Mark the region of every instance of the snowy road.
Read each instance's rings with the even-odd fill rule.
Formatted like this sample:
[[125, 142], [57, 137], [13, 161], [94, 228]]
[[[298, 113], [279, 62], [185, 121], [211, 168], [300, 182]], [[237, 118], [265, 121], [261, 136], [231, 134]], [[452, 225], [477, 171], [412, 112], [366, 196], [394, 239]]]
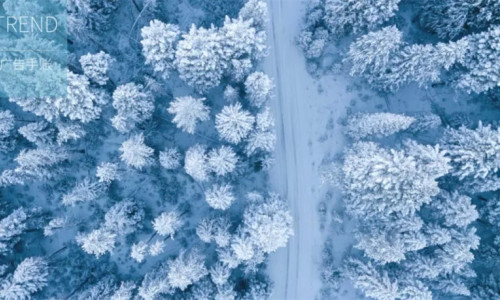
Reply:
[[[276, 115], [278, 140], [276, 150], [276, 166], [271, 172], [271, 177], [274, 188], [288, 200], [294, 219], [295, 235], [291, 239], [287, 248], [281, 249], [270, 257], [269, 271], [272, 279], [275, 283], [272, 299], [283, 300], [295, 299], [306, 300], [318, 299], [321, 286], [319, 265], [321, 260], [321, 250], [323, 241], [318, 214], [318, 204], [325, 192], [320, 183], [318, 166], [327, 153], [340, 151], [343, 142], [339, 127], [330, 128], [326, 137], [327, 125], [344, 113], [349, 100], [345, 94], [347, 82], [341, 78], [327, 77], [315, 81], [307, 72], [304, 57], [300, 51], [294, 44], [295, 37], [299, 31], [302, 16], [305, 10], [303, 0], [269, 0], [270, 16], [270, 54], [265, 64], [265, 70], [276, 79], [276, 95], [272, 107]], [[328, 87], [328, 91], [321, 91], [320, 86]]]

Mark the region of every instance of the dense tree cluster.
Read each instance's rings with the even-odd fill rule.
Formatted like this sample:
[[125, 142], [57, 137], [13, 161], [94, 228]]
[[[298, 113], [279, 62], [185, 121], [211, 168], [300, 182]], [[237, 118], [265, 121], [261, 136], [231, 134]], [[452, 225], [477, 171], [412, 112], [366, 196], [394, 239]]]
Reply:
[[[399, 1], [356, 1], [310, 0], [304, 28], [296, 40], [312, 65], [311, 70], [316, 70], [329, 41], [340, 38], [351, 32], [358, 35], [349, 48], [345, 61], [351, 68], [351, 75], [364, 77], [375, 89], [393, 92], [406, 85], [413, 83], [426, 87], [430, 84], [444, 81], [468, 93], [484, 93], [498, 88], [499, 61], [498, 48], [500, 13], [500, 5], [495, 1], [486, 0], [470, 1], [448, 0], [444, 1], [426, 0], [414, 4], [412, 8], [417, 11], [421, 29], [435, 33], [442, 41], [435, 43], [411, 43], [411, 38], [404, 36], [399, 22], [390, 21], [390, 25], [383, 27], [397, 13]], [[454, 72], [453, 76], [447, 75]]]
[[[356, 142], [345, 152], [338, 182], [342, 187], [346, 212], [357, 220], [354, 247], [362, 251], [362, 256], [354, 255], [345, 259], [342, 274], [367, 296], [376, 299], [433, 299], [437, 297], [467, 297], [480, 300], [484, 290], [475, 287], [486, 285], [478, 275], [485, 271], [480, 267], [484, 259], [482, 251], [497, 244], [497, 240], [487, 235], [480, 235], [483, 231], [497, 230], [490, 225], [484, 226], [477, 221], [482, 218], [492, 217], [490, 224], [495, 224], [496, 210], [491, 208], [496, 200], [483, 198], [477, 192], [496, 191], [500, 187], [491, 183], [498, 182], [496, 160], [496, 141], [500, 136], [495, 126], [480, 124], [475, 128], [459, 127], [440, 130], [440, 126], [427, 128], [437, 137], [435, 145], [425, 145], [418, 142], [419, 134], [402, 132], [417, 120], [403, 115], [387, 114], [382, 124], [380, 120], [381, 113], [357, 114], [347, 122], [346, 134], [356, 138]], [[413, 139], [386, 140], [391, 135], [407, 136]], [[398, 124], [407, 117], [411, 123]]]
[[[267, 175], [266, 162], [270, 162], [275, 143], [274, 122], [269, 103], [274, 95], [273, 79], [260, 70], [259, 62], [267, 55], [267, 4], [260, 0], [239, 1], [238, 7], [209, 26], [201, 27], [195, 14], [177, 19], [179, 3], [143, 0], [124, 1], [112, 0], [51, 0], [42, 5], [25, 1], [7, 1], [2, 4], [9, 15], [41, 14], [50, 8], [66, 6], [68, 15], [62, 27], [68, 31], [57, 32], [68, 44], [68, 55], [60, 72], [39, 73], [35, 87], [14, 85], [14, 89], [55, 89], [65, 95], [60, 97], [13, 97], [12, 91], [5, 91], [10, 100], [2, 102], [0, 112], [0, 299], [267, 299], [271, 293], [271, 284], [265, 274], [266, 256], [285, 245], [292, 234], [292, 219], [284, 200], [269, 191], [264, 179]], [[18, 46], [46, 42], [47, 47], [54, 44], [32, 37], [18, 40]], [[2, 76], [2, 86], [11, 82]], [[58, 80], [66, 83], [61, 89]]]

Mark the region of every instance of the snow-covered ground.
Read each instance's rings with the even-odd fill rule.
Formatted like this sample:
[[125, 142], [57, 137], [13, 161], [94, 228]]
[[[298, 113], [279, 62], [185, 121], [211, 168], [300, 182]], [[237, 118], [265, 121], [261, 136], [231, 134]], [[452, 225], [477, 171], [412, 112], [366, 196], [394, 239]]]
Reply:
[[[343, 137], [340, 128], [335, 122], [343, 116], [351, 98], [346, 95], [347, 79], [329, 76], [315, 81], [307, 71], [304, 56], [294, 44], [294, 39], [299, 30], [302, 16], [305, 8], [300, 0], [270, 0], [270, 54], [265, 64], [266, 71], [276, 79], [276, 96], [272, 104], [277, 120], [277, 134], [278, 138], [275, 167], [271, 172], [272, 183], [275, 189], [287, 198], [294, 218], [295, 235], [291, 239], [287, 248], [281, 249], [271, 256], [269, 270], [275, 285], [272, 299], [317, 299], [321, 286], [320, 275], [321, 251], [324, 239], [320, 230], [320, 222], [318, 212], [318, 206], [325, 193], [325, 188], [321, 186], [319, 175], [319, 167], [323, 158], [329, 153], [341, 151], [343, 142]], [[329, 90], [322, 90], [321, 86], [327, 86]], [[328, 135], [324, 135], [329, 127]]]

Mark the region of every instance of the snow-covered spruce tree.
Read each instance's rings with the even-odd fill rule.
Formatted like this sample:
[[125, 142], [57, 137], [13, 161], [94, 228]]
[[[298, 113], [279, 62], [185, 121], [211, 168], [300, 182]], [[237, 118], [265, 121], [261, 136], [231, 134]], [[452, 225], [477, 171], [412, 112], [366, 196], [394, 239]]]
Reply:
[[68, 142], [72, 140], [77, 140], [85, 136], [87, 134], [86, 133], [81, 124], [73, 123], [62, 122], [58, 122], [56, 123], [57, 131], [57, 142], [60, 146], [61, 145]]
[[360, 75], [367, 79], [370, 84], [376, 81], [378, 77], [385, 73], [390, 64], [391, 57], [399, 50], [402, 45], [402, 33], [394, 26], [389, 26], [380, 30], [371, 32], [360, 37], [350, 45], [346, 60], [352, 64], [350, 72], [351, 76]]
[[372, 85], [379, 89], [393, 91], [408, 83], [415, 82], [421, 86], [438, 81], [442, 71], [450, 69], [454, 64], [463, 62], [469, 42], [464, 39], [455, 42], [419, 45], [419, 44], [403, 46], [402, 39], [402, 33], [394, 26], [390, 26], [381, 30], [364, 35], [351, 44], [348, 54], [347, 61], [351, 63], [351, 75], [359, 75], [363, 77]]
[[394, 300], [398, 299], [399, 293], [398, 282], [388, 277], [387, 272], [379, 272], [369, 261], [367, 264], [355, 259], [349, 259], [346, 263], [345, 269], [347, 269], [346, 273], [349, 279], [353, 282], [355, 287], [363, 291], [366, 296], [379, 300]]
[[215, 27], [207, 29], [201, 27], [198, 28], [193, 24], [188, 33], [183, 34], [181, 39], [178, 43], [175, 55], [175, 64], [179, 73], [180, 78], [184, 80], [185, 82], [199, 91], [203, 92], [219, 84], [227, 65], [223, 58], [224, 54], [223, 38]]
[[108, 82], [109, 78], [107, 74], [111, 64], [116, 60], [108, 54], [102, 51], [95, 54], [91, 54], [89, 53], [80, 57], [80, 63], [83, 69], [84, 73], [88, 78], [94, 82], [99, 85], [104, 85]]
[[107, 252], [111, 252], [115, 248], [115, 244], [117, 236], [117, 234], [110, 231], [104, 228], [101, 228], [94, 230], [87, 234], [81, 233], [77, 235], [76, 240], [77, 242], [82, 248], [86, 253], [95, 255], [98, 258], [103, 255]]
[[219, 262], [210, 268], [210, 277], [213, 283], [214, 283], [218, 286], [221, 286], [225, 284], [228, 280], [230, 276], [231, 270], [231, 269], [227, 267], [228, 266], [220, 262]]
[[97, 168], [96, 172], [96, 176], [100, 182], [108, 184], [115, 180], [119, 180], [120, 178], [120, 173], [118, 164], [116, 163], [102, 162]]
[[275, 123], [270, 111], [269, 107], [266, 107], [257, 114], [256, 119], [255, 127], [253, 131], [249, 134], [245, 151], [247, 155], [251, 155], [258, 151], [268, 152], [272, 152], [274, 149], [276, 140], [276, 136], [274, 132]]
[[383, 73], [377, 81], [376, 86], [385, 90], [395, 91], [404, 85], [415, 81], [421, 87], [429, 83], [435, 82], [439, 81], [442, 70], [449, 70], [455, 63], [463, 61], [468, 45], [468, 41], [463, 39], [456, 42], [442, 43], [435, 45], [414, 45], [406, 46], [395, 54], [391, 60], [389, 67], [389, 71]]
[[357, 114], [350, 117], [347, 121], [345, 130], [345, 134], [354, 139], [357, 140], [372, 136], [379, 137], [383, 137], [391, 135], [409, 128], [412, 123], [415, 122], [415, 118], [401, 114], [385, 113], [367, 113], [363, 114]]
[[229, 230], [231, 226], [230, 222], [227, 218], [221, 217], [213, 217], [211, 218], [205, 218], [201, 220], [196, 229], [196, 233], [199, 239], [206, 243], [210, 243], [213, 239], [219, 247], [224, 247], [228, 246], [230, 241], [231, 237]]
[[232, 192], [232, 188], [229, 184], [225, 184], [221, 185], [215, 184], [210, 189], [205, 192], [205, 200], [212, 208], [216, 209], [225, 210], [230, 207], [235, 200], [235, 198]]
[[15, 244], [20, 240], [20, 236], [27, 228], [28, 215], [23, 208], [18, 208], [11, 213], [7, 216], [0, 220], [0, 254], [4, 255], [12, 251]]
[[168, 270], [167, 276], [167, 280], [170, 286], [174, 288], [178, 288], [182, 291], [208, 274], [208, 271], [204, 264], [205, 257], [201, 255], [197, 251], [193, 251], [187, 254], [185, 252], [181, 252], [177, 258], [169, 261], [167, 264]]
[[139, 241], [138, 243], [134, 243], [131, 247], [130, 257], [134, 259], [135, 261], [139, 263], [143, 262], [147, 254], [148, 246], [148, 244], [147, 243], [143, 241]]
[[42, 290], [47, 285], [48, 269], [48, 264], [43, 258], [37, 257], [32, 257], [24, 259], [16, 268], [15, 271], [0, 282], [0, 298], [7, 300], [31, 299], [33, 294]]
[[253, 20], [249, 19], [245, 20], [241, 18], [233, 19], [226, 16], [223, 27], [220, 29], [220, 33], [223, 37], [224, 53], [224, 60], [230, 63], [230, 67], [233, 79], [237, 82], [241, 82], [251, 69], [252, 67], [252, 60], [258, 60], [265, 56], [267, 47], [266, 42], [266, 33], [264, 30], [258, 31], [253, 26]]
[[0, 110], [0, 138], [4, 138], [10, 135], [10, 131], [14, 128], [15, 118], [14, 120], [14, 115], [8, 110]]
[[210, 170], [208, 165], [206, 151], [206, 147], [200, 144], [196, 144], [188, 149], [185, 154], [184, 167], [187, 174], [197, 181], [203, 182], [208, 180], [209, 172]]
[[252, 105], [257, 107], [261, 107], [271, 98], [274, 87], [272, 79], [266, 74], [262, 72], [254, 72], [249, 75], [246, 79], [244, 84], [245, 86], [245, 92]]
[[60, 165], [69, 158], [69, 154], [64, 150], [60, 148], [46, 147], [27, 150], [22, 150], [14, 160], [17, 162], [18, 166], [12, 170], [5, 170], [0, 177], [0, 185], [23, 184], [30, 181], [37, 180], [47, 180], [54, 177], [58, 173]]
[[210, 150], [208, 154], [207, 160], [208, 166], [212, 172], [219, 176], [223, 176], [233, 172], [235, 170], [237, 162], [238, 162], [238, 158], [236, 154], [233, 149], [229, 146], [222, 146], [218, 148]]
[[195, 131], [197, 123], [209, 120], [209, 114], [210, 110], [208, 106], [203, 103], [206, 98], [196, 98], [190, 96], [180, 97], [175, 98], [175, 100], [171, 102], [169, 108], [166, 110], [171, 114], [175, 115], [172, 121], [179, 128], [188, 133], [193, 134]]
[[149, 255], [153, 256], [157, 256], [163, 253], [164, 251], [165, 246], [165, 242], [161, 240], [157, 240], [151, 244], [148, 251]]
[[141, 33], [142, 38], [141, 43], [143, 48], [142, 53], [146, 59], [146, 63], [152, 66], [154, 71], [158, 73], [161, 77], [165, 79], [169, 78], [169, 73], [174, 69], [175, 47], [180, 37], [181, 31], [177, 25], [170, 24], [166, 24], [158, 20], [152, 20], [149, 25], [142, 28]]
[[152, 300], [157, 299], [162, 294], [173, 294], [173, 288], [171, 287], [167, 278], [167, 270], [168, 272], [167, 265], [163, 264], [158, 267], [152, 271], [148, 272], [144, 277], [140, 286], [138, 289], [138, 296], [145, 300]]
[[257, 0], [248, 0], [242, 8], [239, 13], [239, 17], [245, 20], [252, 20], [252, 25], [259, 31], [265, 30], [268, 19], [268, 9], [267, 5], [265, 1]]
[[129, 83], [118, 86], [113, 93], [113, 106], [117, 111], [117, 115], [111, 120], [114, 127], [121, 132], [127, 132], [134, 128], [136, 124], [143, 122], [151, 117], [154, 109], [154, 98], [152, 94], [145, 89], [143, 85], [134, 83]]
[[120, 0], [67, 0], [63, 2], [66, 5], [68, 13], [68, 32], [75, 38], [85, 40], [86, 35], [82, 33], [88, 31], [92, 31], [99, 32], [105, 29], [109, 26], [109, 20], [112, 14], [118, 7]]
[[353, 214], [359, 216], [370, 216], [381, 214], [401, 213], [403, 215], [412, 214], [424, 204], [430, 202], [432, 197], [438, 194], [439, 190], [436, 179], [448, 173], [449, 169], [448, 163], [449, 159], [445, 156], [445, 152], [436, 147], [422, 146], [415, 143], [407, 145], [407, 149], [399, 150], [392, 149], [388, 150], [381, 148], [376, 144], [371, 142], [359, 142], [347, 151], [343, 165], [344, 181], [344, 190], [347, 208]]
[[461, 195], [457, 192], [443, 192], [438, 197], [439, 201], [433, 201], [432, 206], [436, 209], [438, 213], [444, 220], [443, 224], [449, 227], [456, 226], [462, 228], [466, 227], [480, 217], [475, 207], [471, 202], [471, 198], [465, 195]]
[[215, 126], [221, 137], [226, 140], [232, 143], [236, 144], [240, 143], [243, 139], [247, 137], [251, 130], [252, 130], [255, 119], [250, 113], [242, 109], [242, 105], [237, 102], [230, 105], [224, 106], [221, 112], [216, 115]]
[[45, 101], [52, 101], [54, 105], [60, 112], [64, 116], [72, 120], [77, 120], [83, 123], [87, 123], [100, 117], [101, 110], [101, 106], [107, 102], [106, 97], [103, 92], [90, 87], [90, 83], [87, 77], [83, 75], [74, 74], [73, 72], [68, 71], [67, 84], [68, 84], [66, 97], [64, 97], [53, 99], [48, 99]]
[[399, 0], [349, 0], [345, 1], [341, 0], [324, 0], [324, 8], [325, 14], [323, 18], [326, 25], [329, 31], [336, 36], [340, 37], [346, 33], [351, 31], [355, 33], [368, 29], [372, 29], [386, 21], [394, 15], [398, 9]]
[[59, 111], [55, 106], [52, 99], [26, 97], [28, 98], [9, 98], [9, 101], [15, 103], [21, 107], [24, 111], [31, 112], [37, 116], [41, 116], [50, 122], [55, 120], [59, 115]]
[[142, 133], [135, 135], [130, 138], [122, 143], [120, 150], [122, 153], [120, 156], [121, 160], [128, 166], [140, 170], [147, 166], [152, 164], [153, 160], [152, 156], [154, 151], [151, 147], [147, 146], [144, 141], [144, 137]]
[[477, 30], [486, 28], [488, 25], [497, 23], [500, 19], [500, 3], [497, 1], [486, 0], [472, 1], [450, 0], [440, 1], [442, 0], [426, 0], [423, 5], [421, 21], [425, 27], [436, 33], [441, 39], [453, 39], [465, 33], [471, 29]]
[[135, 201], [131, 200], [125, 200], [118, 202], [111, 207], [105, 215], [105, 221], [102, 227], [106, 229], [119, 235], [126, 235], [131, 233], [141, 228], [140, 224], [144, 217], [144, 211]]
[[378, 218], [368, 219], [364, 221], [356, 233], [356, 237], [357, 243], [355, 247], [364, 251], [364, 255], [372, 259], [379, 264], [383, 265], [389, 263], [398, 263], [405, 260], [411, 251], [418, 251], [424, 249], [427, 245], [426, 237], [421, 231], [423, 226], [423, 222], [420, 217], [413, 215], [411, 216]]
[[474, 130], [467, 128], [463, 126], [457, 129], [447, 128], [442, 139], [442, 143], [450, 158], [453, 166], [453, 174], [463, 181], [466, 177], [483, 179], [497, 172], [500, 167], [500, 129], [494, 129], [489, 125], [484, 126], [480, 121], [478, 127]]
[[276, 194], [271, 194], [263, 201], [257, 201], [250, 204], [245, 210], [243, 217], [243, 225], [242, 230], [248, 233], [253, 244], [260, 250], [265, 253], [275, 252], [278, 248], [286, 246], [287, 241], [293, 234], [292, 224], [293, 220], [285, 202]]
[[110, 300], [128, 300], [133, 299], [134, 291], [136, 289], [136, 285], [134, 282], [130, 281], [124, 281], [120, 283], [120, 285], [117, 290], [112, 293]]
[[103, 195], [107, 187], [105, 183], [99, 181], [95, 181], [88, 178], [85, 178], [84, 180], [76, 185], [70, 190], [62, 196], [62, 204], [69, 206], [75, 206], [76, 204], [95, 201], [96, 200]]
[[[465, 70], [456, 83], [459, 88], [463, 89], [467, 92], [482, 93], [500, 86], [500, 26], [492, 26], [489, 30], [481, 33], [473, 34], [462, 39], [468, 42], [468, 46], [463, 63]], [[500, 4], [498, 8], [500, 11]]]
[[160, 165], [164, 168], [168, 170], [173, 170], [179, 168], [181, 165], [181, 154], [180, 154], [178, 149], [176, 148], [167, 148], [163, 151], [160, 151], [159, 158]]
[[170, 212], [164, 212], [154, 219], [152, 223], [154, 229], [159, 235], [173, 238], [176, 232], [181, 228], [184, 223], [182, 219], [180, 214], [176, 211], [172, 211]]
[[19, 128], [18, 131], [21, 135], [29, 141], [39, 146], [47, 145], [53, 142], [55, 138], [55, 132], [54, 128], [50, 126], [48, 122], [44, 121], [40, 121], [38, 122], [30, 123]]

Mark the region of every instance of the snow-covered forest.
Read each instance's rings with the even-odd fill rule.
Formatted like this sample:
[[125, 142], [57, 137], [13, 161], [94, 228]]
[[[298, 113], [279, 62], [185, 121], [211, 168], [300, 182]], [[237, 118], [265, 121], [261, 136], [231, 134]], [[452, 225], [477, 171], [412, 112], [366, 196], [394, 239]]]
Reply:
[[[50, 66], [64, 72], [45, 71], [34, 81], [16, 83], [9, 73], [3, 72], [0, 129], [1, 138], [0, 299], [267, 299], [272, 291], [272, 283], [265, 269], [268, 255], [285, 246], [292, 232], [293, 221], [284, 198], [274, 191], [268, 180], [268, 170], [272, 166], [276, 141], [274, 116], [268, 103], [274, 96], [274, 80], [263, 71], [260, 63], [269, 53], [267, 40], [268, 4], [259, 0], [220, 2], [201, 0], [177, 1], [142, 0], [57, 0], [29, 1], [1, 0], [3, 18], [10, 20], [19, 16], [63, 14], [59, 35], [67, 36], [67, 58]], [[3, 58], [21, 62], [14, 50], [29, 46], [41, 57], [60, 46], [47, 36], [31, 32], [25, 36], [2, 37]], [[61, 95], [41, 95], [46, 90], [60, 88], [65, 87]], [[19, 77], [31, 75], [21, 71]]]
[[256, 300], [375, 299], [379, 300], [500, 299], [500, 1], [489, 0], [0, 0], [0, 299], [106, 299]]

